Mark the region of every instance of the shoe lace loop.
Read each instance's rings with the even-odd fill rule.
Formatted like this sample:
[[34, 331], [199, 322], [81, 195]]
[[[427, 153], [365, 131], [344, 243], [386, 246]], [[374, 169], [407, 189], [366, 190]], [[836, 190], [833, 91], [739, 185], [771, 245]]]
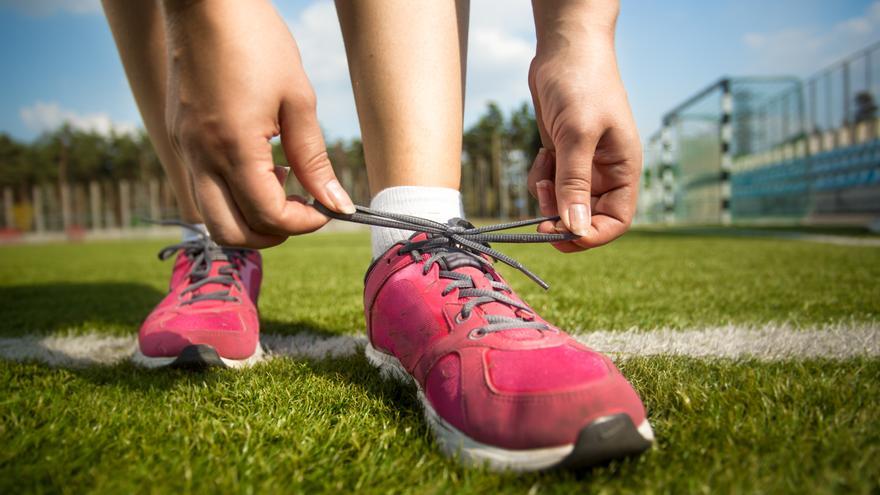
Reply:
[[[240, 276], [239, 267], [244, 261], [247, 250], [223, 247], [218, 245], [199, 229], [187, 223], [173, 220], [158, 222], [164, 225], [176, 225], [190, 230], [198, 234], [198, 237], [165, 247], [158, 254], [159, 259], [164, 261], [182, 250], [185, 255], [193, 262], [188, 275], [191, 283], [181, 292], [180, 297], [192, 292], [193, 296], [180, 304], [186, 305], [193, 304], [204, 301], [219, 301], [240, 302], [239, 298], [231, 295], [232, 286], [241, 291], [242, 287], [236, 279], [236, 275]], [[195, 292], [207, 284], [215, 284], [226, 286], [226, 290], [219, 290], [202, 294]], [[219, 268], [217, 275], [209, 276], [214, 262], [227, 263]]]
[[[332, 211], [316, 201], [314, 205], [321, 213], [331, 218], [368, 225], [401, 229], [428, 233], [428, 238], [420, 241], [406, 241], [397, 254], [410, 254], [415, 261], [420, 261], [423, 254], [430, 254], [423, 267], [423, 273], [427, 274], [436, 263], [440, 266], [439, 277], [453, 280], [444, 289], [442, 294], [446, 295], [457, 288], [459, 298], [467, 300], [459, 312], [459, 320], [466, 320], [476, 307], [493, 302], [499, 302], [519, 311], [520, 317], [485, 314], [485, 319], [489, 324], [470, 331], [469, 338], [477, 339], [494, 332], [513, 329], [551, 330], [548, 324], [534, 321], [535, 316], [528, 306], [510, 297], [512, 289], [494, 276], [490, 268], [491, 264], [483, 255], [499, 261], [516, 269], [545, 289], [550, 288], [547, 283], [516, 260], [492, 248], [489, 242], [514, 243], [540, 243], [566, 241], [577, 237], [572, 234], [512, 233], [497, 233], [497, 231], [538, 224], [545, 221], [557, 221], [560, 217], [541, 217], [480, 227], [476, 227], [462, 219], [452, 219], [446, 224], [414, 216], [380, 211], [356, 205], [356, 212], [352, 214], [343, 214]], [[463, 266], [470, 266], [480, 269], [488, 279], [491, 288], [478, 288], [472, 276], [454, 270]]]

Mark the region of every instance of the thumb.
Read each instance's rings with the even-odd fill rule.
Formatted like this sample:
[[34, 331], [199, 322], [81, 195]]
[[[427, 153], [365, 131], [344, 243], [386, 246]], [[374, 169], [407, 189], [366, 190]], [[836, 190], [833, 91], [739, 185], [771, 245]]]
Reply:
[[556, 154], [556, 194], [559, 214], [562, 222], [569, 231], [582, 237], [588, 234], [591, 223], [591, 175], [593, 158], [598, 140], [581, 134], [571, 139], [564, 139], [557, 145]]
[[313, 105], [295, 105], [285, 101], [280, 109], [281, 135], [282, 147], [292, 170], [303, 187], [317, 200], [332, 210], [341, 213], [350, 214], [356, 211], [352, 200], [342, 187], [336, 176], [328, 157], [326, 147]]

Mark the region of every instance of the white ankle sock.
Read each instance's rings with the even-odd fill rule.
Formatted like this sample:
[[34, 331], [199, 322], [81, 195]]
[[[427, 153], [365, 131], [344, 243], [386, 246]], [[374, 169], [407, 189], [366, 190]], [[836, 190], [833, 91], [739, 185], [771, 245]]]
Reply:
[[[381, 191], [371, 200], [370, 208], [382, 211], [405, 214], [425, 218], [445, 224], [450, 218], [464, 218], [463, 208], [460, 191], [454, 189], [438, 187], [412, 186], [399, 186], [387, 188]], [[411, 236], [413, 232], [405, 230], [381, 227], [371, 227], [372, 249], [374, 259], [379, 257], [394, 244]]]
[[[182, 237], [182, 241], [185, 242], [198, 239], [199, 235], [194, 231], [190, 229], [185, 227], [181, 227]], [[208, 231], [204, 223], [199, 223], [195, 224], [189, 224], [194, 228], [199, 230], [206, 235], [209, 235]]]

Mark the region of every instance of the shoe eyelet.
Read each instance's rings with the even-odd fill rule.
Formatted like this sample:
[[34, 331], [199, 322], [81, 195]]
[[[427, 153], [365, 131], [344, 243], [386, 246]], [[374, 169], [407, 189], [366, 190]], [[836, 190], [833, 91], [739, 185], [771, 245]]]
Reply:
[[470, 312], [466, 314], [462, 313], [464, 312], [459, 312], [455, 317], [455, 322], [458, 323], [462, 323], [466, 321], [470, 318], [471, 314]]
[[471, 330], [468, 334], [468, 338], [471, 340], [478, 340], [486, 336], [488, 332], [485, 332], [484, 328], [480, 327], [481, 328], [476, 328]]

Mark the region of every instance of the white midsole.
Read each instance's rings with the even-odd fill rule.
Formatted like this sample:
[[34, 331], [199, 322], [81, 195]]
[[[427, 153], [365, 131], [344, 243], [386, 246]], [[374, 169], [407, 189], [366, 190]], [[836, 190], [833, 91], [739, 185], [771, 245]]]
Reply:
[[[456, 456], [467, 465], [485, 465], [494, 470], [533, 471], [545, 469], [560, 464], [574, 449], [574, 444], [546, 448], [519, 450], [504, 449], [485, 444], [472, 439], [439, 416], [431, 405], [418, 382], [409, 375], [397, 358], [377, 350], [368, 342], [365, 347], [366, 358], [385, 376], [393, 378], [405, 383], [412, 383], [416, 386], [418, 398], [423, 408], [426, 419], [441, 449], [450, 456]], [[636, 429], [646, 440], [653, 442], [655, 436], [649, 423], [646, 418]]]
[[[138, 346], [131, 358], [132, 362], [140, 366], [148, 368], [159, 368], [171, 365], [179, 356], [165, 357], [151, 357], [144, 355]], [[262, 346], [258, 343], [254, 352], [250, 357], [240, 360], [225, 358], [218, 355], [223, 363], [230, 368], [246, 368], [263, 361], [265, 355]]]

